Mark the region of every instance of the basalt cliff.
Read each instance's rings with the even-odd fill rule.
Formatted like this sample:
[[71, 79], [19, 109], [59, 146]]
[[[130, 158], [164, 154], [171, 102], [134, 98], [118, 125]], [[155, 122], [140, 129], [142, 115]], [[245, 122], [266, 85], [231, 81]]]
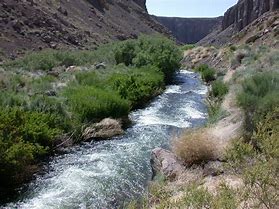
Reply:
[[168, 17], [161, 17], [153, 16], [154, 18], [155, 19], [171, 31], [173, 35], [179, 42], [187, 44], [192, 44], [196, 43], [202, 39], [214, 30], [216, 30], [221, 25], [222, 21], [222, 17], [212, 18], [190, 18]]
[[235, 44], [239, 42], [253, 42], [259, 39], [265, 39], [261, 37], [265, 37], [267, 33], [273, 32], [278, 33], [278, 27], [276, 27], [278, 22], [278, 18], [279, 0], [239, 0], [237, 4], [227, 10], [224, 15], [221, 26], [220, 25], [219, 30], [214, 31], [198, 43], [201, 45], [217, 45], [217, 46], [229, 44]]

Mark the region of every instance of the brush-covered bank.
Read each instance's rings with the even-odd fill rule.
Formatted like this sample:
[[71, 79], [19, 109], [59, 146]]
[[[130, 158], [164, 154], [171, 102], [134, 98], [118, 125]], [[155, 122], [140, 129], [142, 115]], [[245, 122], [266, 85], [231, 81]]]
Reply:
[[209, 117], [207, 127], [193, 130], [189, 129], [179, 137], [172, 140], [171, 152], [160, 148], [155, 149], [152, 154], [152, 162], [156, 176], [149, 186], [149, 193], [141, 200], [137, 200], [127, 205], [127, 208], [214, 208], [218, 209], [223, 208], [276, 208], [278, 204], [278, 180], [279, 160], [278, 156], [279, 150], [278, 131], [279, 85], [278, 58], [279, 52], [277, 48], [259, 45], [249, 44], [219, 48], [209, 47], [196, 47], [185, 52], [184, 65], [192, 67], [201, 74], [201, 78], [210, 85], [208, 96], [208, 109]]
[[31, 177], [37, 169], [38, 162], [46, 156], [55, 152], [57, 145], [64, 141], [70, 140], [77, 143], [83, 140], [82, 133], [86, 128], [96, 122], [108, 117], [117, 119], [126, 118], [131, 110], [141, 107], [164, 90], [165, 84], [171, 82], [173, 74], [180, 66], [181, 52], [174, 42], [160, 36], [143, 36], [138, 39], [115, 43], [102, 46], [95, 51], [63, 51], [49, 50], [36, 53], [31, 53], [20, 59], [7, 62], [1, 65], [0, 84], [1, 91], [0, 96], [0, 145], [0, 165], [1, 193], [8, 193]]

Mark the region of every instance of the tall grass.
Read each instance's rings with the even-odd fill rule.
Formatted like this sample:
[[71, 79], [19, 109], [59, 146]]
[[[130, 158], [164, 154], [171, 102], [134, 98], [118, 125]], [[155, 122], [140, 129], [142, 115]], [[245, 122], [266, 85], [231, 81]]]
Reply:
[[3, 67], [10, 68], [21, 68], [24, 70], [34, 71], [39, 70], [48, 71], [53, 69], [54, 67], [63, 66], [67, 67], [72, 66], [79, 66], [92, 65], [101, 62], [105, 62], [109, 64], [114, 64], [115, 62], [113, 53], [111, 49], [112, 46], [109, 44], [99, 48], [98, 50], [94, 51], [82, 51], [78, 50], [74, 51], [65, 51], [61, 50], [59, 51], [50, 49], [39, 52], [33, 52], [20, 59], [13, 61], [7, 62]]
[[69, 109], [73, 114], [73, 116], [78, 118], [82, 122], [88, 122], [97, 121], [103, 118], [110, 117], [119, 118], [128, 115], [129, 109], [130, 111], [130, 106], [129, 102], [113, 92], [106, 91], [95, 87], [85, 86], [82, 86], [74, 88], [70, 88], [65, 91], [64, 94], [67, 99], [67, 104], [69, 105]]
[[198, 129], [196, 130], [188, 131], [183, 134], [178, 139], [174, 139], [172, 145], [173, 150], [178, 157], [183, 161], [185, 165], [189, 165], [196, 164], [205, 163], [209, 161], [214, 159], [215, 157], [214, 147], [215, 147], [214, 143], [210, 139], [206, 130], [207, 129]]

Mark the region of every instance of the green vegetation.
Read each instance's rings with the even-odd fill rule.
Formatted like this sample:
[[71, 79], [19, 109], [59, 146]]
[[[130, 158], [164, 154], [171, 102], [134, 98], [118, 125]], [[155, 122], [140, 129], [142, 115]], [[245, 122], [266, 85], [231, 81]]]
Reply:
[[208, 65], [203, 64], [199, 66], [195, 69], [195, 71], [200, 73], [203, 81], [207, 83], [214, 81], [216, 79], [215, 76], [215, 70], [209, 67]]
[[185, 51], [190, 50], [196, 47], [194, 44], [187, 44], [182, 46], [179, 48], [183, 51]]
[[279, 139], [278, 141], [279, 133], [279, 107], [277, 102], [277, 107], [271, 111], [258, 123], [254, 133], [249, 141], [245, 140], [240, 140], [235, 143], [232, 148], [227, 151], [227, 165], [238, 174], [242, 174], [244, 182], [244, 187], [241, 194], [239, 194], [244, 201], [250, 201], [252, 206], [256, 208], [263, 206], [267, 208], [275, 208], [278, 204], [278, 199], [279, 179], [278, 174], [279, 164], [278, 166], [279, 158]]
[[166, 82], [170, 82], [174, 73], [180, 66], [180, 61], [182, 58], [181, 52], [178, 47], [175, 46], [174, 42], [165, 38], [157, 37], [146, 38], [145, 36], [141, 36], [138, 40], [134, 41], [129, 40], [121, 43], [115, 47], [115, 59], [117, 64], [124, 63], [126, 66], [133, 65], [137, 67], [152, 65], [156, 67], [163, 72]]
[[[27, 169], [45, 155], [50, 154], [55, 148], [56, 139], [63, 134], [73, 135], [75, 142], [79, 140], [82, 128], [86, 125], [100, 120], [107, 117], [118, 118], [127, 117], [130, 110], [143, 106], [153, 97], [161, 93], [167, 82], [171, 81], [173, 75], [180, 66], [181, 52], [174, 42], [161, 36], [142, 36], [137, 40], [131, 40], [104, 45], [93, 51], [65, 51], [47, 50], [36, 53], [31, 53], [20, 59], [7, 62], [0, 66], [4, 69], [0, 76], [0, 169], [0, 178], [10, 180], [6, 182], [14, 181], [21, 173], [25, 173]], [[102, 62], [106, 63], [102, 69], [96, 69], [95, 65]], [[81, 66], [69, 71], [65, 70], [70, 66]]]
[[227, 83], [226, 85], [223, 81], [217, 80], [212, 83], [212, 88], [210, 94], [214, 97], [220, 100], [222, 100], [224, 96], [228, 93], [229, 89]]
[[47, 153], [53, 147], [53, 143], [56, 137], [63, 133], [63, 127], [61, 127], [61, 119], [54, 115], [50, 114], [26, 111], [20, 109], [15, 107], [16, 108], [2, 108], [0, 112], [0, 160], [1, 167], [0, 174], [1, 180], [14, 177], [16, 173], [24, 171], [25, 166], [29, 165], [35, 161], [39, 157]]
[[98, 121], [104, 118], [108, 117], [119, 118], [128, 115], [130, 109], [129, 102], [121, 98], [121, 96], [112, 92], [107, 91], [93, 87], [87, 86], [82, 86], [74, 88], [70, 88], [65, 91], [65, 95], [67, 99], [70, 111], [73, 115], [77, 116], [78, 120], [83, 123], [95, 121]]
[[23, 70], [32, 71], [40, 70], [47, 71], [51, 70], [56, 67], [63, 66], [67, 67], [72, 66], [81, 66], [90, 65], [101, 62], [114, 63], [114, 55], [111, 50], [112, 44], [107, 44], [109, 45], [101, 46], [98, 50], [92, 51], [67, 51], [47, 50], [40, 52], [33, 52], [20, 59], [13, 61], [8, 62], [3, 66], [6, 68], [22, 68]]
[[255, 128], [257, 123], [265, 117], [267, 113], [273, 110], [278, 106], [279, 102], [279, 74], [275, 72], [266, 72], [264, 73], [259, 73], [245, 80], [242, 85], [243, 90], [238, 96], [238, 102], [240, 106], [244, 109], [246, 117], [245, 121], [246, 129], [249, 133], [253, 132]]

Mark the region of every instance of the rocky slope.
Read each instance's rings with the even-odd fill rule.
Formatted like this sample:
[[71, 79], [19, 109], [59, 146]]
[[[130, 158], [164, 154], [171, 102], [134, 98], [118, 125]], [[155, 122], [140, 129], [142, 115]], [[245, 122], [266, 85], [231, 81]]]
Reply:
[[192, 44], [198, 42], [210, 33], [215, 29], [217, 29], [218, 25], [221, 25], [222, 21], [222, 17], [214, 18], [189, 18], [167, 17], [161, 17], [153, 16], [156, 20], [169, 29], [176, 38], [179, 41], [183, 43]]
[[273, 36], [276, 38], [278, 31], [278, 21], [279, 15], [278, 11], [279, 7], [279, 0], [239, 0], [236, 5], [228, 9], [224, 16], [222, 23], [219, 29], [214, 31], [207, 36], [198, 43], [200, 45], [213, 45], [218, 46], [256, 41], [256, 40], [261, 39], [260, 42], [266, 39], [261, 37], [266, 37], [266, 34], [270, 34], [270, 32], [274, 32], [276, 36]]
[[162, 33], [167, 33], [164, 27], [157, 23], [148, 15], [145, 4], [146, 0], [100, 0], [96, 1], [90, 0], [63, 0], [59, 1], [49, 0], [44, 1], [36, 0], [28, 0], [24, 1], [12, 0], [2, 0], [0, 3], [0, 54], [13, 58], [28, 50], [38, 50], [44, 48], [72, 48], [91, 49], [102, 43], [106, 43], [112, 40], [123, 40], [129, 38], [135, 38], [141, 33], [149, 34], [157, 32]]

